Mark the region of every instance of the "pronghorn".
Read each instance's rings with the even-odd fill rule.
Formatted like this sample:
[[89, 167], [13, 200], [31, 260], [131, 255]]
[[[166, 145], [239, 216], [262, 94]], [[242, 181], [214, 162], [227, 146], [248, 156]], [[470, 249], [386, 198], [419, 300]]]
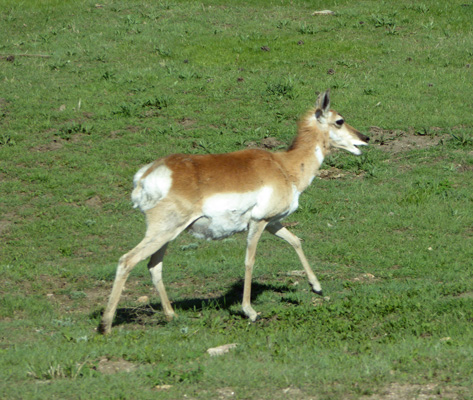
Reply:
[[257, 244], [264, 229], [288, 242], [295, 250], [304, 268], [313, 291], [318, 294], [322, 293], [321, 287], [302, 250], [300, 240], [281, 224], [281, 220], [297, 209], [300, 194], [309, 186], [331, 147], [344, 149], [356, 155], [362, 154], [356, 146], [366, 145], [369, 138], [346, 123], [341, 115], [330, 109], [329, 90], [318, 96], [315, 106], [298, 122], [298, 133], [288, 150], [274, 153], [259, 149], [250, 149], [224, 154], [195, 155], [175, 154], [162, 158], [141, 168], [134, 177], [133, 203], [146, 215], [147, 228], [144, 239], [133, 249], [120, 258], [112, 291], [99, 328], [102, 333], [109, 333], [119, 300], [128, 276], [137, 263], [150, 257], [148, 267], [154, 284], [159, 294], [165, 316], [171, 320], [175, 314], [167, 295], [162, 278], [163, 259], [168, 243], [186, 229], [199, 238], [220, 239], [248, 229], [242, 309], [244, 313], [251, 321], [255, 321], [258, 315], [251, 305], [251, 282]]

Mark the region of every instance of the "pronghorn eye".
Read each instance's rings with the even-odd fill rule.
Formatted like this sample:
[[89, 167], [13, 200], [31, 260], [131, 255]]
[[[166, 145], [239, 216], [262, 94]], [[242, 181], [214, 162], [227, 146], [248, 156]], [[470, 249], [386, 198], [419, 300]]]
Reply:
[[343, 119], [338, 119], [340, 120], [335, 121], [336, 125], [340, 127], [343, 125], [344, 121]]

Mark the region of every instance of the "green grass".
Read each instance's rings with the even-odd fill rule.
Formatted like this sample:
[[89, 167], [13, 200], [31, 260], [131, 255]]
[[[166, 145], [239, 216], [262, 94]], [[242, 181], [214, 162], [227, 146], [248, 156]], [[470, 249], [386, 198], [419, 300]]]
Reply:
[[[473, 233], [473, 117], [471, 100], [473, 64], [472, 4], [464, 1], [443, 2], [311, 1], [139, 1], [6, 1], [0, 2], [0, 174], [0, 398], [19, 399], [144, 398], [330, 399], [381, 398], [397, 387], [399, 398], [415, 397], [421, 388], [431, 398], [471, 398], [473, 341], [472, 241]], [[269, 235], [263, 235], [256, 258], [253, 304], [262, 318], [252, 325], [240, 314], [245, 240], [244, 234], [215, 243], [199, 241], [184, 233], [169, 248], [164, 271], [168, 292], [180, 319], [167, 324], [143, 262], [128, 280], [111, 337], [101, 337], [95, 330], [109, 294], [118, 258], [141, 240], [145, 220], [130, 204], [131, 180], [138, 167], [165, 154], [223, 152], [241, 149], [272, 136], [284, 145], [291, 142], [298, 118], [324, 89], [331, 88], [333, 105], [354, 127], [373, 136], [372, 145], [359, 158], [337, 151], [326, 160], [323, 173], [300, 199], [300, 208], [289, 220], [324, 288], [324, 300], [311, 294], [305, 278], [289, 272], [302, 269], [292, 249]], [[221, 358], [206, 355], [207, 348], [232, 343], [239, 345]], [[333, 9], [335, 16], [311, 16], [318, 9]], [[117, 373], [108, 374], [102, 366], [120, 362]], [[152, 299], [146, 305], [137, 301], [144, 294]]]

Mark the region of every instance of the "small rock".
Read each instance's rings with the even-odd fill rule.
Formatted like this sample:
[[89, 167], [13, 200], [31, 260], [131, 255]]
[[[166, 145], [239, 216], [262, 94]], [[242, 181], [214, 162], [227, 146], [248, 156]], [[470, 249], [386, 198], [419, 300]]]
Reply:
[[306, 274], [304, 270], [294, 270], [292, 271], [288, 271], [286, 274], [286, 276], [305, 276]]
[[334, 11], [328, 10], [322, 10], [318, 11], [315, 11], [311, 14], [314, 15], [334, 15], [335, 13]]
[[137, 301], [139, 303], [147, 303], [149, 301], [149, 297], [147, 296], [142, 296], [138, 298]]
[[156, 385], [154, 389], [159, 391], [168, 390], [174, 386], [166, 384], [164, 385]]
[[229, 344], [220, 346], [213, 348], [209, 348], [207, 351], [207, 353], [211, 356], [217, 356], [222, 355], [227, 353], [232, 349], [237, 347], [237, 343], [231, 343], [233, 344]]

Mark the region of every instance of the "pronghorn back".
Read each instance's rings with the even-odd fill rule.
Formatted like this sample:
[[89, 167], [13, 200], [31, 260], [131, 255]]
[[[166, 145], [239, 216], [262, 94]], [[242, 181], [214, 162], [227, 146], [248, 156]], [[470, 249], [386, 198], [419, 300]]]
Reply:
[[261, 235], [265, 230], [286, 241], [294, 248], [305, 271], [313, 291], [318, 294], [322, 293], [321, 287], [302, 250], [300, 240], [280, 223], [282, 219], [297, 209], [300, 195], [313, 180], [325, 157], [332, 147], [344, 149], [356, 155], [361, 153], [357, 146], [367, 144], [368, 138], [346, 123], [341, 115], [330, 109], [329, 91], [317, 97], [315, 108], [309, 111], [299, 122], [297, 136], [288, 150], [274, 153], [261, 149], [244, 150], [226, 154], [191, 155], [175, 154], [160, 159], [143, 167], [135, 174], [132, 201], [146, 216], [147, 228], [145, 236], [137, 246], [120, 258], [112, 291], [99, 328], [104, 333], [110, 333], [116, 309], [125, 283], [130, 272], [138, 262], [150, 257], [148, 267], [154, 284], [159, 294], [164, 312], [168, 320], [176, 316], [167, 295], [162, 278], [163, 260], [168, 243], [186, 229], [198, 237], [206, 239], [220, 239], [242, 231], [249, 230], [245, 261], [245, 278], [242, 307], [244, 313], [251, 321], [255, 321], [258, 315], [251, 305], [251, 280], [257, 244]]
[[[170, 199], [181, 204], [181, 212], [195, 214], [195, 220], [187, 229], [196, 236], [207, 239], [220, 239], [247, 229], [250, 219], [281, 218], [296, 209], [290, 205], [293, 200], [293, 191], [287, 171], [278, 162], [274, 154], [264, 150], [252, 149], [225, 154], [193, 155], [175, 154], [161, 159], [140, 169], [134, 179], [135, 188], [132, 195], [133, 203], [144, 212], [159, 206], [160, 201], [166, 202]], [[279, 204], [274, 204], [276, 198]]]

